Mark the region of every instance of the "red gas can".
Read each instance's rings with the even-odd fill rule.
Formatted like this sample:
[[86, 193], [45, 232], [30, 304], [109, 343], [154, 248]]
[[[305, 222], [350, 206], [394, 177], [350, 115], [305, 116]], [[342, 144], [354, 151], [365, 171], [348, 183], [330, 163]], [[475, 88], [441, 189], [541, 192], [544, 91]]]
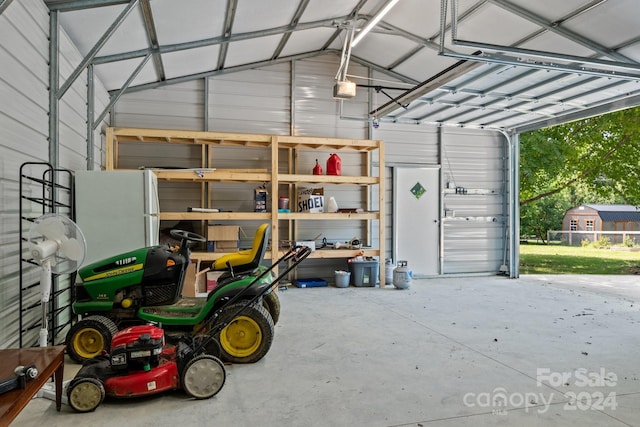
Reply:
[[316, 160], [316, 164], [312, 171], [313, 175], [322, 175], [323, 173], [322, 168], [319, 164], [317, 158]]
[[332, 153], [327, 161], [327, 175], [341, 175], [341, 160], [339, 156], [337, 154], [333, 153], [333, 155]]

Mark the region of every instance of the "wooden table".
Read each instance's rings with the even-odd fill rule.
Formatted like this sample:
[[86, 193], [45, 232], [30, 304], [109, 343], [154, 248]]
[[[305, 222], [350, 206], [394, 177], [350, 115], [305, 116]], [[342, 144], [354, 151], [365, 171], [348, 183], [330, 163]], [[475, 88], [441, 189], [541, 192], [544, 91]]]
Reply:
[[64, 368], [64, 360], [65, 346], [54, 346], [50, 347], [39, 347], [16, 349], [0, 349], [0, 379], [12, 378], [16, 367], [23, 366], [35, 365], [38, 371], [38, 375], [35, 379], [27, 381], [24, 389], [13, 390], [0, 395], [0, 427], [8, 426], [50, 378], [54, 376], [55, 383], [56, 403], [57, 412], [61, 410], [62, 387]]

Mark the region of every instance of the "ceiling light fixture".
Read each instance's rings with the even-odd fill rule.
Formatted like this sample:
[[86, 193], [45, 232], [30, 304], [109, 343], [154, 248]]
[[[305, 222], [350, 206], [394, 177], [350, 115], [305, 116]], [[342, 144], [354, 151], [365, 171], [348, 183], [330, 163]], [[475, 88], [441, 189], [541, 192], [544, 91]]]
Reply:
[[352, 42], [351, 46], [354, 47], [365, 37], [372, 28], [376, 26], [381, 19], [386, 15], [399, 0], [390, 0], [367, 24], [355, 37]]

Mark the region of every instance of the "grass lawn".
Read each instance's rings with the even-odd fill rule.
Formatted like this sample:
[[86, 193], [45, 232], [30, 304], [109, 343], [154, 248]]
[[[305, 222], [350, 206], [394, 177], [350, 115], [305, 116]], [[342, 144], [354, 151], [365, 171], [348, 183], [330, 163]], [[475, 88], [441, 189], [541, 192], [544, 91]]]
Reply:
[[583, 247], [535, 244], [520, 244], [520, 274], [640, 274], [640, 252]]

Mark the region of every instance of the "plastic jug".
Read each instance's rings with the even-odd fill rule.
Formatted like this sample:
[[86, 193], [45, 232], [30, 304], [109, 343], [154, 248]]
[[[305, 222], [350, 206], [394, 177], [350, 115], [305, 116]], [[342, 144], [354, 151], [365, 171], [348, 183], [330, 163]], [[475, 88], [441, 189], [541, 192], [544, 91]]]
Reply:
[[339, 156], [334, 153], [329, 156], [329, 158], [327, 161], [327, 175], [341, 175], [341, 160]]
[[319, 164], [317, 158], [316, 160], [316, 164], [312, 171], [313, 175], [322, 175], [323, 173], [322, 167]]
[[327, 212], [332, 213], [338, 212], [338, 208], [339, 209], [336, 201], [334, 197], [332, 196], [331, 196], [327, 205]]

